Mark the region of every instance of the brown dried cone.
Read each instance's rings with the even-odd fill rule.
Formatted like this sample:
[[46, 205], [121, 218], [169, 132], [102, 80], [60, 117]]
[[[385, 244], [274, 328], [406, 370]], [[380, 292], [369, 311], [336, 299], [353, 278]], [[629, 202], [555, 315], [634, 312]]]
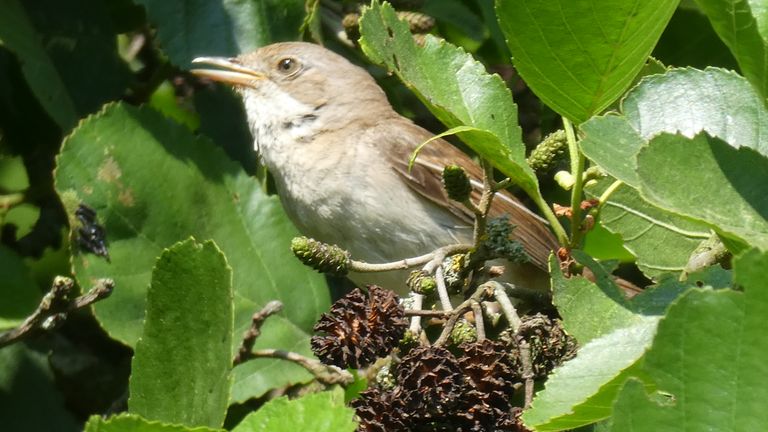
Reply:
[[461, 427], [461, 431], [512, 431], [517, 430], [516, 422], [512, 412], [512, 406], [510, 399], [514, 392], [514, 384], [520, 381], [519, 368], [519, 362], [515, 351], [510, 351], [508, 346], [502, 342], [486, 339], [480, 342], [466, 343], [458, 347], [464, 354], [458, 359], [459, 365], [472, 388], [463, 395], [464, 406], [456, 412], [456, 424]]
[[536, 379], [545, 377], [558, 365], [575, 356], [577, 348], [576, 340], [566, 334], [559, 320], [553, 320], [542, 314], [522, 317], [522, 324], [519, 329], [517, 335], [525, 339], [530, 344], [533, 370]]
[[323, 363], [345, 368], [360, 368], [372, 364], [377, 358], [385, 356], [394, 348], [403, 336], [408, 324], [403, 308], [399, 304], [398, 297], [391, 291], [372, 285], [365, 294], [359, 288], [346, 295], [333, 304], [329, 313], [323, 314], [314, 327], [314, 332], [325, 334], [312, 336], [311, 343], [313, 352]]
[[409, 418], [411, 430], [439, 430], [451, 424], [451, 415], [462, 404], [462, 396], [467, 389], [466, 380], [456, 359], [446, 348], [430, 346], [413, 348], [408, 355], [403, 358], [398, 368], [398, 386], [394, 391], [394, 396], [402, 401], [404, 414]]
[[394, 397], [393, 393], [389, 391], [384, 391], [374, 387], [360, 393], [359, 398], [351, 402], [351, 407], [355, 409], [359, 421], [358, 432], [407, 432], [409, 429], [403, 419], [406, 417], [403, 411], [403, 405], [401, 400]]

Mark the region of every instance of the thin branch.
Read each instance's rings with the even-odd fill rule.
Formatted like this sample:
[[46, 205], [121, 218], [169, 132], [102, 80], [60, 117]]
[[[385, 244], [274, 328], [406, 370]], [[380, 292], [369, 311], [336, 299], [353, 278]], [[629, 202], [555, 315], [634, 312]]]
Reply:
[[51, 330], [66, 319], [68, 313], [88, 306], [109, 296], [114, 288], [114, 281], [110, 279], [98, 279], [96, 284], [88, 293], [70, 300], [68, 295], [73, 291], [74, 281], [70, 278], [58, 276], [54, 279], [51, 290], [46, 293], [35, 311], [28, 317], [19, 326], [4, 333], [0, 334], [0, 348], [7, 346], [29, 336], [36, 329]]
[[522, 324], [521, 320], [510, 300], [502, 284], [494, 281], [488, 283], [494, 285], [494, 296], [499, 303], [506, 318], [512, 329], [516, 334]]
[[475, 326], [477, 333], [477, 341], [481, 342], [486, 339], [482, 309], [480, 303], [476, 301], [471, 301], [471, 307], [474, 315], [475, 321]]
[[520, 354], [522, 373], [521, 377], [524, 382], [525, 391], [524, 406], [524, 410], [530, 407], [533, 398], [534, 388], [534, 378], [531, 353], [530, 345], [524, 338], [518, 338], [518, 346]]
[[624, 183], [620, 180], [616, 180], [603, 192], [599, 198], [597, 207], [596, 211], [599, 212], [607, 202], [609, 197]]
[[429, 263], [439, 256], [443, 257], [468, 252], [472, 249], [472, 245], [466, 244], [455, 244], [442, 247], [434, 251], [424, 255], [388, 263], [373, 264], [360, 261], [350, 260], [349, 265], [349, 270], [362, 273], [381, 272], [406, 269]]
[[326, 365], [315, 359], [309, 358], [293, 352], [275, 349], [262, 349], [249, 352], [244, 361], [259, 358], [271, 358], [285, 360], [292, 362], [304, 368], [308, 371], [320, 382], [326, 385], [330, 385], [339, 384], [343, 386], [351, 384], [354, 380], [352, 374], [347, 371], [331, 365]]
[[252, 350], [256, 340], [260, 336], [261, 332], [260, 329], [266, 319], [270, 316], [281, 311], [284, 305], [279, 301], [275, 300], [268, 303], [259, 311], [253, 314], [250, 327], [244, 334], [238, 352], [233, 359], [233, 365], [237, 365], [245, 361], [245, 359]]
[[441, 307], [446, 311], [450, 311], [454, 308], [451, 303], [444, 277], [444, 270], [442, 266], [438, 266], [435, 271], [435, 279], [437, 287], [437, 292], [441, 303]]
[[405, 316], [410, 317], [421, 316], [419, 317], [441, 318], [445, 318], [451, 315], [452, 313], [451, 311], [437, 310], [417, 310], [405, 310]]
[[451, 311], [440, 335], [433, 345], [436, 346], [442, 346], [447, 342], [456, 323], [461, 316], [472, 308], [472, 302], [479, 302], [491, 296], [493, 292], [493, 286], [486, 283], [479, 286], [471, 296], [457, 307]]
[[[424, 297], [422, 294], [412, 293], [411, 296], [412, 300], [412, 304], [409, 306], [413, 309], [406, 309], [406, 316], [409, 316], [407, 312], [420, 311], [423, 306], [423, 301]], [[414, 335], [418, 335], [421, 331], [421, 319], [422, 315], [416, 314], [411, 314], [411, 321], [409, 331]]]

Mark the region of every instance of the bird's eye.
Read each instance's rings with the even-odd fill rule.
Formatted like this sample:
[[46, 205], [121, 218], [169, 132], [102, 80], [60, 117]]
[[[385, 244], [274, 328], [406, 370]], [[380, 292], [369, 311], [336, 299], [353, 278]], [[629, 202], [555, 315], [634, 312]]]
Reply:
[[294, 58], [288, 57], [278, 60], [277, 67], [278, 71], [286, 75], [290, 75], [296, 73], [300, 69], [300, 65], [299, 61]]

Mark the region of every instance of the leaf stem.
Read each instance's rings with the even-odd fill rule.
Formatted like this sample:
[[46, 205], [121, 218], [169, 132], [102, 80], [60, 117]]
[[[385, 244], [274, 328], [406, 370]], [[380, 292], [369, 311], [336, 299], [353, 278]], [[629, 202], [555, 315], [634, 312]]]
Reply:
[[595, 211], [599, 212], [607, 201], [610, 196], [622, 185], [625, 184], [620, 180], [615, 180], [600, 196], [598, 205]]
[[549, 204], [540, 195], [528, 194], [530, 196], [539, 208], [545, 218], [549, 223], [560, 245], [565, 246], [569, 244], [568, 236], [563, 226], [557, 218]]
[[583, 185], [584, 181], [583, 174], [585, 167], [585, 157], [579, 150], [573, 126], [571, 122], [563, 116], [563, 123], [568, 144], [571, 166], [571, 173], [574, 179], [574, 184], [571, 193], [571, 239], [568, 245], [572, 248], [577, 248], [583, 235], [581, 228], [581, 202], [583, 198]]

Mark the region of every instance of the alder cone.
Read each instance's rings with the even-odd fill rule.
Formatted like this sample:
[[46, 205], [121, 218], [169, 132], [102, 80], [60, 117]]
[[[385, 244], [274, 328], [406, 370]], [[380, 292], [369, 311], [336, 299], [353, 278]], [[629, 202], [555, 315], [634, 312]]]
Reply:
[[365, 294], [359, 287], [334, 303], [328, 313], [322, 315], [314, 327], [314, 331], [322, 334], [311, 337], [311, 346], [314, 353], [323, 363], [345, 368], [360, 368], [371, 365], [377, 358], [387, 356], [402, 338], [408, 324], [398, 298], [392, 291], [371, 285]]
[[409, 429], [403, 419], [407, 417], [403, 409], [403, 405], [400, 399], [395, 398], [392, 392], [388, 391], [383, 391], [374, 387], [360, 393], [359, 399], [352, 401], [351, 405], [356, 411], [359, 422], [358, 432], [407, 432]]
[[459, 365], [469, 382], [471, 388], [466, 393], [464, 398], [465, 404], [461, 409], [456, 412], [457, 423], [463, 431], [513, 431], [517, 430], [516, 422], [512, 412], [513, 407], [510, 400], [514, 392], [514, 384], [520, 381], [519, 370], [519, 363], [514, 351], [510, 351], [505, 343], [486, 339], [478, 342], [460, 344], [459, 348], [464, 354], [458, 358]]
[[403, 401], [405, 409], [415, 422], [440, 422], [454, 412], [461, 402], [461, 398], [466, 389], [466, 381], [457, 361], [453, 355], [445, 348], [431, 346], [414, 348], [402, 360], [398, 368], [398, 386], [395, 391], [395, 396]]

